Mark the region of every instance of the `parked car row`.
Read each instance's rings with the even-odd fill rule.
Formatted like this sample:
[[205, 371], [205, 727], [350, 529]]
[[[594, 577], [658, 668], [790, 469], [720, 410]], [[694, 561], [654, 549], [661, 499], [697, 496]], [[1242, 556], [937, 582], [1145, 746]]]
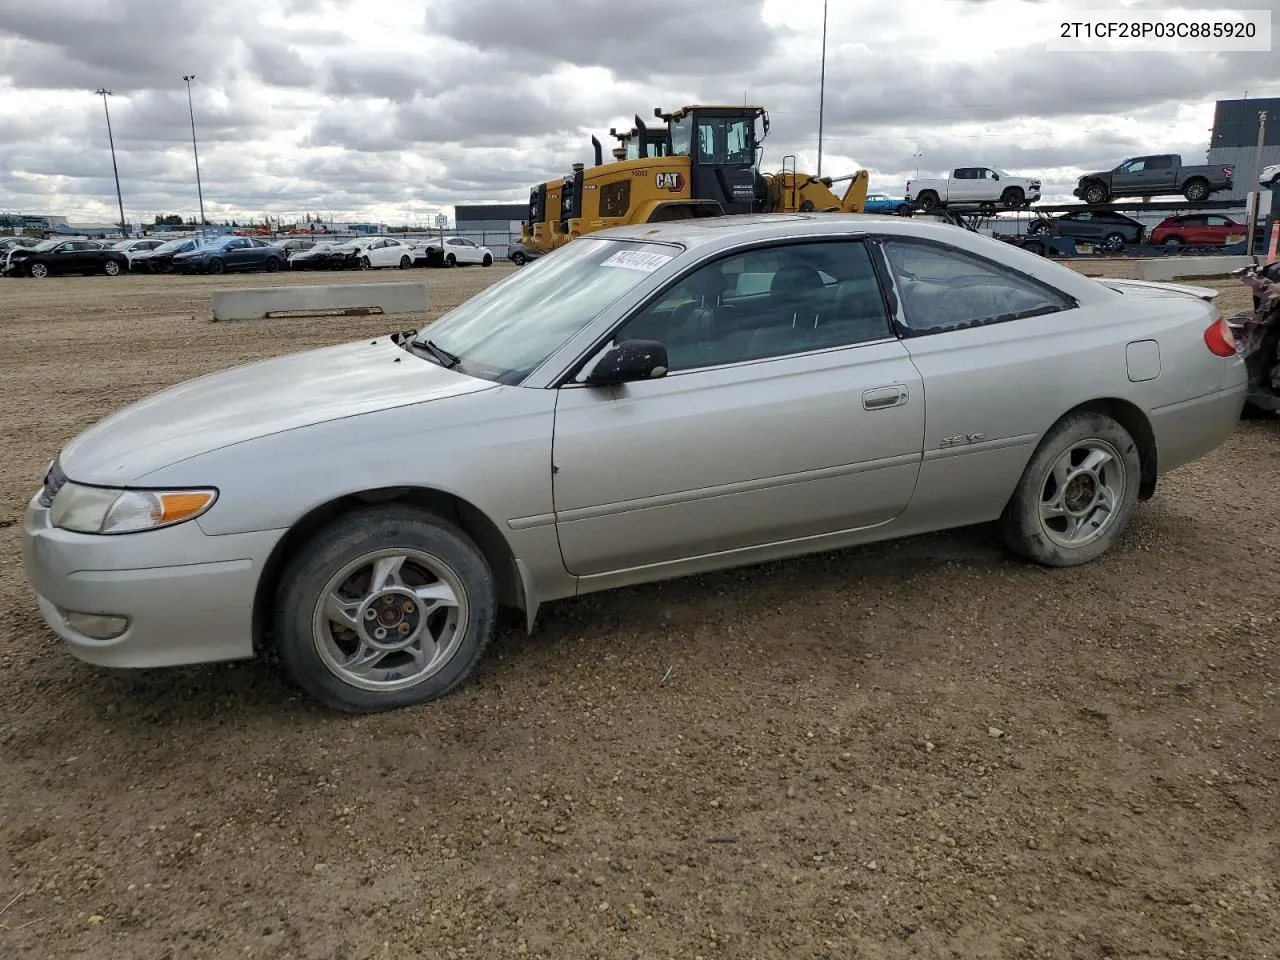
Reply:
[[[1127, 158], [1111, 170], [1091, 172], [1079, 177], [1073, 195], [1092, 206], [1099, 206], [1120, 198], [1152, 197], [1178, 195], [1193, 203], [1208, 200], [1213, 194], [1234, 189], [1234, 167], [1228, 164], [1184, 165], [1180, 154], [1158, 154]], [[993, 166], [956, 167], [944, 178], [907, 180], [902, 202], [878, 194], [869, 196], [866, 212], [890, 212], [905, 215], [897, 204], [915, 205], [926, 213], [953, 204], [973, 204], [1014, 209], [1030, 205], [1040, 199], [1042, 183], [1040, 178], [1019, 177]], [[1280, 165], [1265, 170], [1259, 181], [1266, 187], [1280, 179]]]
[[476, 263], [486, 267], [493, 265], [494, 257], [490, 249], [466, 238], [458, 237], [431, 238], [424, 240], [412, 240], [377, 236], [339, 241], [318, 241], [288, 256], [290, 269], [373, 269], [395, 267], [406, 269], [415, 266], [452, 267]]
[[[1139, 221], [1116, 211], [1083, 209], [1056, 216], [1040, 216], [1029, 225], [1028, 233], [1032, 235], [1049, 234], [1097, 244], [1104, 249], [1116, 249], [1148, 243], [1174, 249], [1184, 246], [1224, 246], [1244, 241], [1248, 232], [1248, 225], [1221, 214], [1190, 214], [1167, 217], [1147, 233], [1145, 225]], [[1256, 242], [1262, 242], [1266, 226], [1260, 223], [1255, 229]]]

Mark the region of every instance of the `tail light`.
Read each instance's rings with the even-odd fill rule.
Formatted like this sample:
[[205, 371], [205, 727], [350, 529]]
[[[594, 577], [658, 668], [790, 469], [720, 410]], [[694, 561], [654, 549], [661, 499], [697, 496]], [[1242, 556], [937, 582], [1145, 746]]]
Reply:
[[1224, 166], [1223, 169], [1224, 175], [1228, 176], [1228, 177], [1232, 176], [1233, 172], [1233, 166]]
[[1204, 331], [1204, 340], [1210, 352], [1219, 357], [1230, 357], [1236, 354], [1236, 340], [1233, 332], [1224, 317], [1220, 317]]

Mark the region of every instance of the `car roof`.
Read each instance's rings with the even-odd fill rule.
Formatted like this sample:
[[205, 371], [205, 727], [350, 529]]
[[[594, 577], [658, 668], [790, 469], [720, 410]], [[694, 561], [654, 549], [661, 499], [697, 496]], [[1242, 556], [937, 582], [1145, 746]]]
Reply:
[[728, 244], [786, 238], [799, 233], [810, 235], [857, 233], [861, 231], [947, 238], [960, 228], [947, 224], [912, 222], [913, 218], [906, 218], [890, 214], [814, 213], [774, 213], [730, 215], [618, 226], [592, 232], [589, 236], [619, 240], [633, 240], [674, 243], [690, 248], [713, 244]]

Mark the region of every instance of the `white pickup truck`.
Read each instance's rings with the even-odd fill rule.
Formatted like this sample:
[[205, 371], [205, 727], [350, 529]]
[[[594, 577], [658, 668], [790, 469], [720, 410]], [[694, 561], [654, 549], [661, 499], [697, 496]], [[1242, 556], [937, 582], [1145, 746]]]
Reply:
[[1023, 207], [1040, 199], [1041, 181], [1037, 178], [1016, 177], [996, 167], [966, 167], [954, 169], [948, 178], [907, 180], [905, 198], [927, 212], [952, 204], [997, 204], [1007, 208]]

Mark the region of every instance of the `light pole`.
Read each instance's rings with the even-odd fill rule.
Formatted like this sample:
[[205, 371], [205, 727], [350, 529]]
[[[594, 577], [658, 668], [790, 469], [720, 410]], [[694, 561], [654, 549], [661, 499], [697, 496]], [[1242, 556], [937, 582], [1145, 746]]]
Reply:
[[200, 212], [200, 228], [202, 232], [206, 221], [203, 204], [202, 188], [200, 177], [196, 136], [191, 88], [191, 81], [195, 78], [194, 74], [182, 76], [187, 85], [192, 134], [193, 152], [195, 164]]
[[820, 177], [822, 168], [823, 123], [824, 117], [825, 71], [825, 66], [827, 39], [827, 0], [823, 2], [823, 23], [820, 80], [820, 95], [818, 141], [817, 162], [817, 169], [816, 176]]
[[919, 179], [919, 162], [923, 154], [917, 150], [913, 155], [916, 162], [916, 178]]
[[107, 97], [113, 95], [113, 91], [101, 87], [96, 90], [95, 94], [102, 96], [108, 131], [119, 210], [121, 232], [123, 237], [126, 229], [118, 171], [114, 148], [114, 144], [107, 103]]

